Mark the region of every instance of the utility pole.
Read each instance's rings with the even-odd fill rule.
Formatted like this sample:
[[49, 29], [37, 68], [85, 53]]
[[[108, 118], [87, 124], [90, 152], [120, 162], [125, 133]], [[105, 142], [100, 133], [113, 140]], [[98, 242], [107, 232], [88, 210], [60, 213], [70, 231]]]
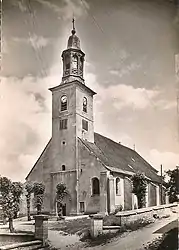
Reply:
[[161, 202], [161, 206], [163, 203], [163, 167], [161, 163], [161, 174], [160, 172], [161, 176], [161, 198], [160, 196]]
[[177, 98], [176, 96], [177, 100], [177, 128], [178, 132], [177, 130], [178, 138], [178, 142], [179, 140], [179, 54], [176, 54], [175, 57], [175, 66], [176, 82], [177, 87], [176, 85]]

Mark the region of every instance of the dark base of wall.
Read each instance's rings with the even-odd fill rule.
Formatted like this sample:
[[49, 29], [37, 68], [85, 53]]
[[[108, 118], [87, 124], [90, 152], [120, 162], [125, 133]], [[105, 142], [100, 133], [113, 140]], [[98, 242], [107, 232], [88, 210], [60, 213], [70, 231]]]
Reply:
[[9, 233], [5, 234], [0, 234], [0, 243], [5, 243], [7, 242], [8, 244], [13, 243], [17, 243], [30, 241], [34, 241], [35, 239], [34, 235], [26, 234], [16, 234]]

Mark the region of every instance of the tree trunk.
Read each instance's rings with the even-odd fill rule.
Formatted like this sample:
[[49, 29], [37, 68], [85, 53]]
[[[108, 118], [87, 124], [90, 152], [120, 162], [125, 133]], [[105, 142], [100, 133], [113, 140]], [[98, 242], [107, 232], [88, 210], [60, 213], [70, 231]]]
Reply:
[[37, 213], [38, 215], [41, 214], [41, 205], [38, 205], [37, 208]]
[[58, 216], [60, 219], [63, 215], [62, 210], [62, 204], [61, 203], [57, 203], [57, 208]]
[[13, 223], [13, 219], [11, 218], [9, 218], [9, 228], [11, 233], [15, 232], [14, 231]]
[[30, 195], [28, 195], [27, 198], [27, 215], [28, 221], [31, 221], [30, 212]]
[[15, 219], [17, 219], [18, 215], [17, 211], [16, 213], [15, 211], [14, 218]]
[[3, 215], [3, 225], [6, 225], [7, 223], [6, 217]]
[[141, 196], [140, 198], [139, 196], [137, 197], [138, 201], [138, 207], [139, 209], [143, 207], [142, 204]]

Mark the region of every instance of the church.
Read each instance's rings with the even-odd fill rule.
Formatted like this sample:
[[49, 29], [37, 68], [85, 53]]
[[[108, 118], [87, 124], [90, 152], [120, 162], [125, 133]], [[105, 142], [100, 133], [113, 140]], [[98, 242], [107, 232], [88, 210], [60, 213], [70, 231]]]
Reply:
[[161, 178], [158, 174], [158, 171], [154, 168], [135, 151], [99, 134], [94, 132], [93, 97], [96, 93], [85, 84], [84, 75], [84, 61], [85, 55], [80, 46], [80, 40], [76, 34], [73, 19], [73, 28], [68, 40], [67, 47], [62, 53], [63, 67], [63, 74], [61, 83], [57, 86], [50, 88], [52, 95], [52, 136], [42, 153], [26, 178], [27, 182], [39, 181], [45, 184], [44, 210], [52, 214], [57, 213], [56, 198], [56, 187], [58, 183], [64, 183], [70, 195], [70, 199], [66, 199], [63, 209], [63, 215], [69, 215], [88, 214], [100, 212], [105, 214], [112, 213], [118, 210], [129, 210], [137, 208], [137, 201], [136, 197], [132, 192], [131, 176], [137, 172], [141, 172], [145, 174], [147, 182], [146, 206], [153, 206], [165, 203], [165, 196], [161, 184]]

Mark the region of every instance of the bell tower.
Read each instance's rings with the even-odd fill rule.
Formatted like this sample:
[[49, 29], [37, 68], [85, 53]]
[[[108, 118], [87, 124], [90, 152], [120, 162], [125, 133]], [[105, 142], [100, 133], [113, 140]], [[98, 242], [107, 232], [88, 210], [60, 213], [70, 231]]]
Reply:
[[82, 51], [80, 47], [80, 39], [76, 36], [75, 23], [74, 25], [75, 21], [73, 17], [72, 23], [73, 23], [72, 31], [70, 32], [73, 34], [69, 37], [67, 45], [67, 49], [62, 52], [63, 67], [63, 71], [62, 84], [65, 83], [71, 82], [72, 81], [77, 80], [84, 84], [83, 72], [84, 64], [84, 58], [85, 54]]
[[[80, 39], [76, 36], [76, 32], [73, 18], [73, 27], [67, 43], [67, 48], [62, 52], [63, 68], [63, 74], [61, 82], [58, 86], [50, 88], [52, 95], [52, 135], [50, 152], [51, 160], [51, 170], [52, 174], [51, 177], [53, 189], [54, 191], [58, 182], [62, 182], [65, 183], [72, 197], [71, 205], [67, 205], [67, 210], [69, 209], [70, 213], [74, 214], [78, 213], [78, 197], [77, 193], [78, 189], [78, 179], [80, 166], [79, 145], [79, 138], [94, 143], [94, 132], [93, 109], [93, 97], [96, 93], [91, 89], [85, 85], [83, 73], [84, 65], [84, 57], [85, 55], [82, 51], [80, 45]], [[54, 203], [52, 199], [52, 208]]]
[[94, 132], [93, 109], [93, 97], [96, 93], [85, 85], [83, 73], [84, 65], [84, 57], [85, 55], [82, 51], [80, 45], [80, 39], [76, 36], [76, 32], [73, 18], [73, 27], [67, 43], [67, 48], [62, 52], [63, 68], [63, 74], [61, 84], [50, 89], [52, 93], [52, 147], [53, 169], [54, 172], [61, 171], [70, 171], [78, 168], [77, 164], [78, 160], [78, 142], [79, 138], [94, 143]]

